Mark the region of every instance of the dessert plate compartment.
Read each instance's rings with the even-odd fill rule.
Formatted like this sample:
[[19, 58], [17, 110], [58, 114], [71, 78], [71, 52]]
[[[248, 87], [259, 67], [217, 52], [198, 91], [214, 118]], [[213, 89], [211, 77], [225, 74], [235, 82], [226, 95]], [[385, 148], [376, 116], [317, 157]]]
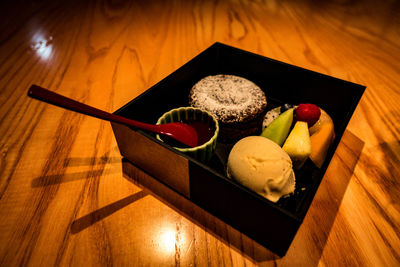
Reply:
[[[188, 97], [191, 87], [198, 81], [208, 75], [225, 74], [236, 75], [251, 80], [265, 91], [268, 103], [267, 110], [286, 103], [294, 104], [305, 103], [313, 103], [324, 109], [334, 119], [336, 139], [329, 149], [327, 157], [321, 169], [316, 168], [309, 159], [301, 170], [295, 171], [296, 179], [296, 191], [294, 195], [282, 199], [277, 203], [273, 203], [231, 180], [225, 176], [226, 159], [232, 144], [218, 144], [216, 154], [209, 163], [204, 164], [177, 151], [156, 139], [154, 135], [134, 130], [112, 123], [117, 142], [122, 155], [130, 162], [194, 203], [248, 236], [282, 257], [285, 254], [308, 210], [313, 198], [346, 127], [365, 89], [364, 86], [348, 82], [281, 62], [219, 43], [216, 43], [161, 81], [115, 112], [116, 114], [148, 123], [155, 123], [162, 114], [171, 109], [188, 105]], [[175, 162], [180, 166], [167, 167]], [[176, 170], [177, 177], [173, 177]]]

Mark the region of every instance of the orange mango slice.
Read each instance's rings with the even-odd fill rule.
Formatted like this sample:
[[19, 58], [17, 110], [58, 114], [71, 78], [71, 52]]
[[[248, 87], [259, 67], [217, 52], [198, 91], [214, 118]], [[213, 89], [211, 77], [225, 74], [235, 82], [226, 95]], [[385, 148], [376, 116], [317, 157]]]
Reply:
[[322, 165], [325, 160], [329, 146], [331, 145], [335, 136], [333, 123], [327, 122], [323, 124], [320, 127], [319, 131], [318, 131], [311, 135], [310, 139], [311, 141], [311, 153], [309, 157], [318, 168], [321, 168]]

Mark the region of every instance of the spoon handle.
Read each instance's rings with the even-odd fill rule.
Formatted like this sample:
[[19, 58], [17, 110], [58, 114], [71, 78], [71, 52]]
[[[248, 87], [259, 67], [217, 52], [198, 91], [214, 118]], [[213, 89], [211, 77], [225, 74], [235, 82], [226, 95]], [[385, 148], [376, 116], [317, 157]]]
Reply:
[[152, 131], [158, 131], [155, 126], [139, 122], [122, 117], [93, 107], [58, 94], [36, 85], [32, 85], [28, 91], [28, 96], [42, 101], [51, 104], [70, 110], [87, 115], [98, 118], [108, 121], [115, 122], [135, 127], [137, 127]]

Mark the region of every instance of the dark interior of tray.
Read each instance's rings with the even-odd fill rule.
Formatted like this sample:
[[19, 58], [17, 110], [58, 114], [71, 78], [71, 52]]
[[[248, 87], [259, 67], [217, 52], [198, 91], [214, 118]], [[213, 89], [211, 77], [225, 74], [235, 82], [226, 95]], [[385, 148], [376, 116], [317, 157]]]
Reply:
[[[154, 124], [163, 113], [174, 108], [188, 105], [188, 97], [191, 87], [198, 81], [207, 75], [226, 74], [231, 74], [243, 77], [252, 81], [262, 88], [266, 93], [268, 104], [267, 110], [286, 103], [297, 105], [301, 103], [313, 103], [324, 109], [334, 120], [336, 138], [329, 150], [324, 164], [321, 169], [316, 168], [309, 159], [301, 170], [295, 171], [296, 179], [296, 190], [294, 195], [280, 199], [277, 205], [289, 212], [301, 220], [305, 215], [343, 133], [363, 92], [365, 87], [280, 62], [221, 44], [216, 43], [141, 95], [120, 109], [116, 113], [120, 115], [140, 121]], [[225, 166], [228, 153], [233, 144], [224, 144], [218, 143], [216, 156], [206, 165], [220, 175], [225, 176]]]

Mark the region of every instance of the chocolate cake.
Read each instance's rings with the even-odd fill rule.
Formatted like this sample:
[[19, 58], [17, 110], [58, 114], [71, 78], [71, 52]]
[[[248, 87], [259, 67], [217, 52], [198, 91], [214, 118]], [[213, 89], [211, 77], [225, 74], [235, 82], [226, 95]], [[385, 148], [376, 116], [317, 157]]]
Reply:
[[191, 106], [206, 110], [215, 115], [219, 122], [220, 126], [220, 141], [227, 142], [232, 142], [249, 135], [260, 129], [267, 102], [264, 92], [254, 83], [244, 78], [232, 75], [222, 75], [208, 76], [202, 79], [193, 86], [189, 95], [189, 103]]

